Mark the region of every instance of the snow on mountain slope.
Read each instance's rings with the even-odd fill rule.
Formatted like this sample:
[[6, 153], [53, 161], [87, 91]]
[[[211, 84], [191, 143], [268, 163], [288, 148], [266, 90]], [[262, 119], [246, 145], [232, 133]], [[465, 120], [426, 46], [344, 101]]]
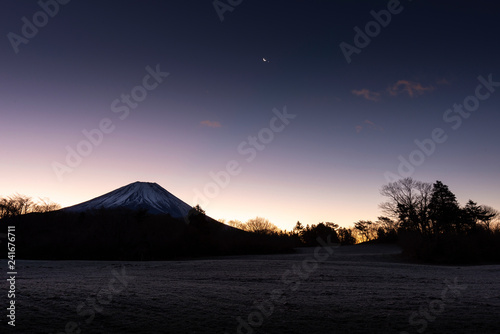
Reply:
[[69, 207], [62, 209], [73, 212], [81, 212], [103, 208], [106, 209], [118, 208], [122, 207], [134, 210], [139, 209], [145, 209], [152, 214], [169, 214], [174, 217], [184, 217], [192, 207], [190, 206], [166, 190], [156, 183], [142, 182], [135, 182], [85, 202]]

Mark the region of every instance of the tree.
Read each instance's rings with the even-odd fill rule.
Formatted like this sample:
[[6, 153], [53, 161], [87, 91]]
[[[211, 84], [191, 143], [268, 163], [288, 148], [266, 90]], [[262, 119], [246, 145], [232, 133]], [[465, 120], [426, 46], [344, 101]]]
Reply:
[[495, 231], [499, 236], [500, 234], [500, 214], [499, 214], [495, 217], [494, 217], [490, 223], [490, 229], [491, 231]]
[[32, 198], [24, 195], [18, 194], [14, 194], [7, 199], [6, 204], [8, 208], [9, 214], [12, 216], [22, 215], [31, 212], [31, 210], [34, 204]]
[[244, 229], [247, 231], [260, 234], [274, 234], [279, 232], [279, 228], [275, 225], [270, 222], [266, 219], [261, 217], [257, 217], [247, 221], [244, 226]]
[[201, 207], [198, 203], [195, 207], [191, 208], [188, 214], [197, 215], [205, 215], [206, 213]]
[[325, 222], [324, 224], [331, 229], [336, 230], [339, 228], [339, 225], [335, 223], [331, 222]]
[[380, 208], [390, 217], [395, 218], [401, 228], [420, 232], [428, 235], [431, 231], [429, 217], [429, 206], [432, 194], [432, 184], [414, 180], [411, 178], [406, 178], [395, 182], [390, 183], [382, 187], [380, 194], [390, 199], [386, 202], [380, 204]]
[[304, 226], [299, 222], [301, 221], [297, 221], [297, 222], [294, 228], [293, 229], [294, 233], [298, 234], [302, 233], [301, 232], [304, 228]]
[[378, 219], [375, 224], [376, 224], [378, 229], [382, 229], [387, 233], [389, 233], [391, 231], [396, 231], [397, 229], [397, 223], [393, 220], [387, 217], [383, 216], [379, 216]]
[[341, 245], [352, 245], [356, 243], [356, 239], [352, 233], [352, 231], [351, 229], [340, 227], [337, 231], [338, 238]]
[[40, 198], [36, 203], [31, 197], [24, 195], [19, 194], [15, 194], [8, 197], [0, 198], [0, 218], [10, 217], [22, 215], [34, 212], [45, 212], [54, 211], [59, 209], [62, 207], [58, 204], [53, 202], [48, 199], [44, 199]]
[[38, 203], [35, 203], [32, 209], [32, 212], [39, 212], [43, 213], [47, 212], [54, 211], [61, 209], [60, 205], [54, 202], [53, 202], [47, 198], [39, 198], [39, 199]]
[[429, 215], [434, 233], [444, 233], [454, 231], [458, 232], [462, 231], [464, 227], [460, 218], [460, 208], [456, 199], [456, 196], [449, 190], [448, 186], [444, 185], [441, 181], [436, 181], [433, 186], [431, 200], [429, 204]]
[[380, 216], [376, 222], [374, 224], [376, 229], [377, 235], [377, 239], [380, 240], [388, 242], [397, 240], [397, 223], [393, 220], [387, 217], [381, 216]]
[[244, 230], [245, 226], [244, 225], [241, 221], [237, 220], [231, 220], [226, 223], [226, 224], [233, 227]]
[[462, 214], [463, 224], [469, 227], [469, 228], [473, 228], [480, 224], [486, 228], [487, 230], [491, 230], [491, 224], [494, 219], [499, 216], [498, 211], [491, 207], [487, 206], [480, 206], [475, 202], [470, 199], [462, 210]]
[[198, 223], [205, 220], [205, 212], [198, 203], [197, 205], [191, 208], [188, 212], [187, 217], [185, 217], [187, 223], [197, 225], [196, 223]]
[[10, 217], [12, 214], [12, 208], [10, 203], [8, 199], [6, 198], [0, 198], [0, 219], [3, 218]]
[[479, 219], [480, 223], [484, 225], [487, 229], [491, 230], [493, 227], [493, 223], [496, 219], [500, 218], [500, 212], [492, 207], [484, 205], [481, 206], [482, 210], [481, 215]]
[[300, 231], [300, 238], [303, 244], [307, 246], [315, 246], [319, 244], [320, 239], [324, 240], [328, 239], [338, 241], [337, 233], [334, 227], [338, 227], [338, 224], [328, 223], [320, 223], [316, 225], [314, 223], [310, 226], [308, 225]]
[[368, 241], [374, 239], [373, 222], [371, 221], [367, 221], [361, 220], [355, 223], [354, 224], [354, 228], [358, 231], [362, 238], [362, 242]]

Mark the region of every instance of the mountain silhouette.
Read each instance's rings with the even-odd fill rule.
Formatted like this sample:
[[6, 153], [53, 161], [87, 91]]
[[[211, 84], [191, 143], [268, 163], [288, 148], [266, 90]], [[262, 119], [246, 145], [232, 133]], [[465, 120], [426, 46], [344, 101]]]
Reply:
[[190, 206], [178, 198], [156, 183], [146, 182], [134, 182], [88, 201], [62, 209], [68, 212], [83, 212], [102, 209], [113, 209], [124, 208], [132, 210], [145, 210], [150, 214], [168, 214], [174, 217], [182, 217], [186, 216], [191, 208]]

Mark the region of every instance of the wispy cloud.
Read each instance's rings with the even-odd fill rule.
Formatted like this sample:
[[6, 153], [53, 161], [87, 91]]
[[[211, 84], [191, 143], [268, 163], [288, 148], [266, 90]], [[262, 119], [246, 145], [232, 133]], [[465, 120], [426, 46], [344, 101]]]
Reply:
[[203, 126], [215, 128], [217, 128], [221, 127], [221, 126], [220, 122], [216, 121], [214, 121], [205, 120], [200, 122], [200, 124]]
[[379, 101], [380, 99], [380, 93], [376, 92], [373, 92], [367, 89], [362, 89], [360, 90], [352, 90], [351, 93], [357, 96], [361, 96], [366, 99], [372, 101]]
[[357, 133], [359, 133], [365, 129], [368, 129], [376, 131], [383, 131], [384, 129], [373, 122], [367, 119], [362, 123], [364, 124], [355, 126], [356, 132]]
[[398, 80], [395, 84], [391, 86], [387, 89], [388, 93], [392, 96], [396, 96], [401, 94], [406, 93], [411, 97], [414, 97], [436, 89], [432, 86], [424, 86], [420, 83], [415, 82], [406, 80]]
[[[396, 83], [390, 86], [384, 91], [372, 91], [368, 89], [364, 88], [359, 90], [351, 90], [351, 93], [357, 96], [363, 97], [365, 99], [371, 101], [381, 101], [382, 96], [386, 95], [393, 96], [397, 96], [403, 94], [407, 95], [412, 98], [434, 90], [436, 89], [435, 86], [430, 85], [426, 86], [418, 82], [407, 80], [398, 80]], [[447, 80], [443, 78], [436, 81], [436, 85], [441, 85], [450, 84]]]

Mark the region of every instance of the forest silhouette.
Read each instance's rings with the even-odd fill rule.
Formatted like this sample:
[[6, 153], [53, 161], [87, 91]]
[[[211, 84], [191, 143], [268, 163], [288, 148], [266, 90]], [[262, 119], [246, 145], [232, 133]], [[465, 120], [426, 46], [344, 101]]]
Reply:
[[343, 227], [329, 221], [305, 226], [298, 221], [292, 231], [283, 231], [264, 217], [256, 217], [244, 223], [236, 220], [217, 221], [207, 216], [204, 210], [197, 204], [185, 218], [175, 218], [168, 215], [153, 215], [144, 210], [116, 209], [101, 209], [78, 213], [61, 210], [59, 205], [47, 199], [34, 200], [28, 196], [16, 194], [9, 197], [0, 198], [0, 224], [2, 233], [10, 225], [16, 225], [18, 257], [30, 259], [158, 260], [200, 256], [289, 252], [298, 247], [319, 246], [327, 238], [342, 245], [352, 245], [360, 243], [397, 243], [402, 249], [402, 256], [419, 261], [441, 263], [484, 263], [500, 261], [500, 213], [489, 206], [479, 205], [470, 199], [462, 208], [449, 188], [439, 180], [432, 184], [407, 178], [384, 185], [379, 192], [388, 200], [380, 205], [385, 216], [379, 216], [377, 221], [359, 220], [350, 227]]

